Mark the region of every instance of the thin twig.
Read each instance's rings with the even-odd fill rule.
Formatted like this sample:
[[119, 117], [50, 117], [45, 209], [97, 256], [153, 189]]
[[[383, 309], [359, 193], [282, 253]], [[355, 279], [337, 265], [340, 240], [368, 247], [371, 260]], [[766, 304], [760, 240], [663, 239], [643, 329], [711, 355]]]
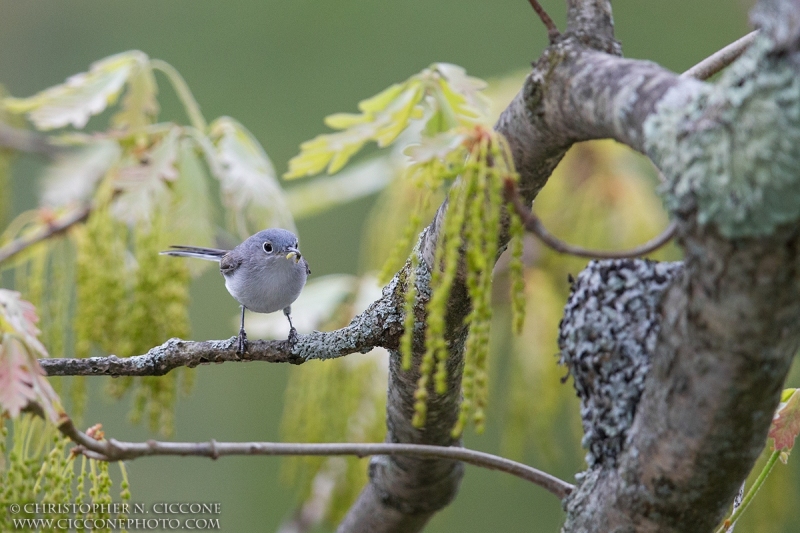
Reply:
[[701, 80], [706, 80], [729, 65], [735, 60], [743, 54], [746, 49], [750, 46], [759, 33], [757, 29], [721, 49], [684, 72], [680, 77], [687, 78], [693, 78]]
[[[670, 223], [666, 229], [650, 241], [631, 249], [620, 251], [607, 251], [593, 250], [573, 245], [559, 239], [550, 233], [538, 217], [530, 210], [524, 206], [513, 181], [506, 179], [506, 200], [512, 203], [516, 212], [522, 219], [526, 230], [536, 235], [547, 245], [558, 252], [581, 257], [600, 259], [618, 259], [639, 257], [653, 252], [666, 244], [674, 237], [677, 226], [674, 222]], [[721, 49], [681, 74], [681, 78], [693, 78], [704, 80], [712, 76], [729, 65], [740, 56], [752, 44], [759, 32], [754, 31]], [[532, 6], [535, 1], [531, 0]]]
[[198, 456], [216, 458], [229, 455], [312, 456], [327, 456], [354, 455], [360, 457], [380, 455], [412, 456], [455, 460], [485, 468], [509, 473], [544, 488], [562, 500], [575, 488], [571, 484], [530, 466], [484, 452], [458, 447], [449, 447], [429, 445], [385, 443], [326, 443], [316, 444], [294, 443], [252, 442], [163, 442], [151, 440], [144, 442], [123, 442], [112, 439], [98, 441], [78, 430], [70, 419], [58, 426], [60, 431], [78, 445], [76, 451], [92, 458], [107, 461], [131, 460], [142, 456]]
[[552, 44], [561, 35], [557, 27], [551, 18], [537, 0], [529, 0], [530, 4], [546, 28], [548, 33], [549, 42]]
[[74, 225], [84, 221], [88, 216], [91, 210], [89, 206], [85, 206], [72, 211], [38, 230], [30, 234], [12, 241], [6, 245], [0, 248], [0, 264], [31, 246], [65, 231]]
[[150, 66], [154, 69], [159, 70], [166, 75], [173, 87], [183, 105], [192, 126], [202, 132], [206, 132], [207, 128], [207, 123], [203, 115], [197, 102], [182, 75], [171, 65], [165, 61], [157, 59], [151, 59]]
[[591, 250], [569, 244], [553, 236], [544, 226], [539, 218], [529, 209], [524, 206], [513, 179], [506, 179], [505, 184], [505, 199], [513, 205], [515, 211], [520, 217], [526, 230], [540, 238], [545, 244], [558, 252], [577, 256], [598, 259], [618, 259], [638, 257], [652, 252], [663, 246], [672, 239], [676, 230], [676, 224], [672, 223], [658, 236], [644, 244], [631, 249], [620, 251], [607, 251]]

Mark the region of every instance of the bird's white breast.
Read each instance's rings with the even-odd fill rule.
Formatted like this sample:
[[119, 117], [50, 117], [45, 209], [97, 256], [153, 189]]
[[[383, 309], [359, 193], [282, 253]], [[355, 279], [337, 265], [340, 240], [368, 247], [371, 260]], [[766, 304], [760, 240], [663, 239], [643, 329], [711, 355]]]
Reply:
[[281, 310], [289, 306], [296, 300], [305, 284], [307, 275], [305, 266], [303, 262], [297, 263], [293, 260], [280, 256], [271, 256], [257, 262], [243, 264], [230, 275], [225, 275], [225, 284], [227, 289], [232, 296], [249, 310], [261, 313], [269, 313]]

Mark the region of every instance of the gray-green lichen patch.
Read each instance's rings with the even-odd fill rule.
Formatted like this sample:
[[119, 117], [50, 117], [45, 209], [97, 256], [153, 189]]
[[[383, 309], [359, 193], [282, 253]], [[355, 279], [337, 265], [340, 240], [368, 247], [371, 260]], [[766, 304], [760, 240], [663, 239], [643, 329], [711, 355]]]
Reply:
[[402, 328], [403, 289], [400, 282], [402, 275], [398, 274], [383, 288], [381, 298], [371, 304], [365, 311], [353, 318], [349, 326], [330, 332], [316, 332], [301, 336], [297, 343], [292, 346], [291, 353], [305, 360], [316, 359], [325, 360], [345, 356], [351, 353], [360, 352], [365, 353], [378, 346], [382, 346], [387, 337], [397, 337]]
[[581, 414], [584, 432], [582, 443], [587, 450], [586, 460], [590, 468], [596, 465], [614, 466], [618, 455], [622, 450], [641, 395], [660, 327], [659, 305], [663, 292], [683, 268], [681, 263], [660, 263], [644, 260], [615, 260], [611, 261], [592, 261], [577, 277], [565, 309], [559, 333], [560, 363], [567, 365], [581, 403]]
[[667, 177], [661, 192], [668, 208], [679, 216], [696, 211], [699, 224], [715, 224], [723, 236], [730, 238], [768, 235], [777, 226], [800, 219], [800, 76], [790, 55], [773, 53], [773, 42], [761, 36], [743, 56], [728, 69], [716, 85], [682, 84], [670, 89], [644, 125], [647, 152]]

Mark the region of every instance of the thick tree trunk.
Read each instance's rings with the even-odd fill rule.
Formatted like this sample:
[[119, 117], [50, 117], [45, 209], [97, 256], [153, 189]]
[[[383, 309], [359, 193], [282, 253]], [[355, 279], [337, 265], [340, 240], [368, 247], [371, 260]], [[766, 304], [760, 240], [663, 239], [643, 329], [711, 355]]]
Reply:
[[[622, 59], [614, 34], [609, 0], [568, 0], [568, 30], [544, 51], [521, 91], [495, 126], [509, 139], [525, 200], [533, 200], [568, 147], [578, 141], [611, 137], [649, 155], [666, 176], [665, 200], [676, 221], [686, 260], [682, 267], [660, 267], [632, 262], [594, 265], [617, 282], [586, 288], [590, 275], [579, 281], [572, 298], [592, 297], [607, 313], [619, 313], [616, 335], [575, 346], [576, 339], [584, 339], [592, 321], [572, 322], [583, 312], [577, 300], [571, 303], [562, 328], [562, 349], [581, 396], [592, 464], [567, 502], [568, 518], [563, 531], [710, 531], [721, 518], [761, 450], [787, 369], [800, 342], [800, 234], [796, 228], [800, 213], [800, 51], [800, 2], [796, 0], [761, 0], [754, 17], [763, 34], [748, 53], [714, 86], [680, 77], [652, 63]], [[376, 458], [370, 466], [370, 482], [341, 525], [339, 531], [406, 532], [420, 531], [430, 517], [454, 498], [462, 473], [459, 465], [448, 461], [407, 458]], [[444, 396], [431, 395], [427, 424], [421, 431], [410, 426], [422, 343], [416, 339], [414, 371], [401, 372], [397, 352], [391, 356], [387, 417], [389, 441], [451, 445], [450, 431], [458, 411], [463, 342], [468, 331], [460, 324], [470, 305], [461, 279], [450, 299], [446, 337], [451, 341], [449, 390]], [[418, 320], [423, 321], [422, 304], [429, 295], [430, 268], [446, 204], [421, 237]], [[586, 372], [593, 363], [601, 372]]]

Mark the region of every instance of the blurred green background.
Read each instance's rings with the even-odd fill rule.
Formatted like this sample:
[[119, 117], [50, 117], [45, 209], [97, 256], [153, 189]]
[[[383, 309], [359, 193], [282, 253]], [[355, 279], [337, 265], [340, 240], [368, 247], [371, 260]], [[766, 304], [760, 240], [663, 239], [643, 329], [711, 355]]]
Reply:
[[[141, 1], [134, 3], [88, 1], [0, 1], [0, 82], [15, 96], [27, 96], [86, 69], [91, 62], [123, 50], [138, 49], [174, 65], [186, 79], [208, 119], [227, 114], [238, 119], [260, 140], [281, 174], [300, 143], [324, 131], [323, 116], [338, 111], [354, 111], [358, 101], [436, 61], [456, 62], [473, 75], [489, 80], [529, 66], [546, 44], [545, 31], [525, 0], [408, 0], [401, 2], [341, 0], [335, 2], [287, 1]], [[221, 502], [223, 531], [274, 531], [295, 507], [291, 492], [279, 479], [279, 458], [222, 458], [221, 460], [144, 458], [128, 464], [134, 502]], [[305, 368], [252, 363], [199, 367], [193, 396], [178, 401], [175, 440], [277, 441], [284, 387], [290, 373], [302, 373]], [[747, 32], [747, 1], [681, 0], [619, 0], [614, 4], [617, 33], [627, 57], [650, 59], [679, 72]], [[562, 520], [560, 505], [547, 492], [506, 475], [469, 467], [457, 500], [432, 520], [428, 531], [557, 531]], [[374, 198], [368, 198], [298, 222], [303, 251], [317, 275], [358, 272], [362, 226]], [[235, 333], [236, 303], [227, 294], [217, 272], [209, 271], [192, 284], [192, 336], [196, 339], [227, 338]], [[740, 531], [797, 531], [800, 525], [792, 494], [799, 470], [797, 458], [789, 468], [779, 465], [768, 483], [778, 488], [756, 502], [764, 516], [777, 513], [787, 521], [782, 530], [771, 521], [767, 529], [760, 528], [757, 510]], [[103, 397], [101, 379], [93, 379], [87, 422], [102, 421], [108, 434], [123, 440], [141, 440], [154, 437], [144, 426], [132, 426], [127, 422], [128, 401], [113, 403]], [[578, 438], [558, 424], [551, 430], [571, 443], [568, 451], [548, 457], [536, 450], [526, 450], [522, 458], [534, 465], [546, 464], [552, 473], [568, 480], [582, 467]], [[14, 167], [14, 214], [36, 206], [35, 163], [22, 159]], [[494, 453], [500, 453], [499, 418], [493, 414], [505, 397], [493, 394], [487, 432], [480, 437], [468, 430], [466, 445]], [[182, 111], [168, 86], [160, 82], [163, 121], [182, 117]], [[564, 26], [564, 2], [542, 1], [559, 26]], [[502, 391], [509, 375], [501, 369], [492, 376], [492, 391]], [[500, 352], [510, 344], [502, 337], [495, 342]]]

